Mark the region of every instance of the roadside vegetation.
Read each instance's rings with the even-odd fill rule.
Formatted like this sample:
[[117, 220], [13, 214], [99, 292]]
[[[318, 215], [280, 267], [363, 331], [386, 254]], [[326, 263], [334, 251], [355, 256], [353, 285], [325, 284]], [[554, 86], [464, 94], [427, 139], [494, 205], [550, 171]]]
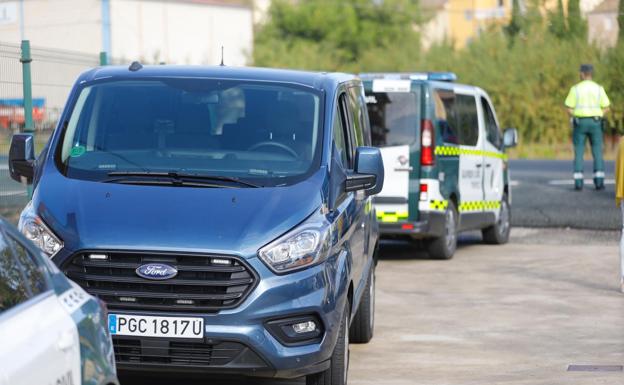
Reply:
[[516, 157], [572, 158], [570, 126], [563, 103], [569, 89], [578, 79], [578, 68], [581, 63], [592, 63], [595, 67], [595, 79], [605, 86], [613, 105], [607, 124], [607, 156], [614, 137], [624, 132], [624, 38], [614, 48], [600, 49], [587, 42], [587, 23], [580, 15], [579, 0], [570, 0], [565, 10], [560, 0], [554, 11], [542, 12], [543, 7], [535, 0], [528, 3], [525, 12], [521, 12], [516, 0], [511, 20], [505, 25], [493, 25], [484, 31], [465, 48], [459, 50], [451, 40], [437, 44], [425, 51], [421, 47], [419, 28], [426, 20], [415, 1], [405, 0], [315, 0], [299, 2], [275, 0], [271, 7], [267, 23], [257, 27], [253, 60], [255, 65], [318, 70], [358, 72], [387, 71], [454, 71], [461, 82], [478, 85], [487, 90], [493, 99], [502, 126], [519, 128], [522, 138], [521, 145], [513, 152]]

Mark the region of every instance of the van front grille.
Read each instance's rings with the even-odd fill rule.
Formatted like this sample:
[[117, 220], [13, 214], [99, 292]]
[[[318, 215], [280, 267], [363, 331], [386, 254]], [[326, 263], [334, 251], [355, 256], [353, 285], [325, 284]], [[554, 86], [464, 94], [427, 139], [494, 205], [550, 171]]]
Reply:
[[[195, 312], [213, 312], [238, 306], [253, 289], [257, 281], [255, 273], [243, 260], [232, 256], [171, 253], [108, 251], [83, 251], [70, 258], [63, 268], [65, 274], [91, 294], [103, 300], [110, 309], [157, 310]], [[150, 263], [162, 263], [175, 268], [178, 272], [174, 278], [162, 280], [152, 280], [140, 277], [136, 272], [139, 267]]]

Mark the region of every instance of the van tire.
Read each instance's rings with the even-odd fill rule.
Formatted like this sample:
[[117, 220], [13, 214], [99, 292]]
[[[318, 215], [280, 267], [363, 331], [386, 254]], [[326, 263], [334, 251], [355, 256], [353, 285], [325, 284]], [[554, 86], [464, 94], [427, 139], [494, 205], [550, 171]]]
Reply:
[[375, 308], [375, 266], [373, 265], [371, 269], [365, 290], [361, 298], [358, 309], [349, 329], [349, 338], [351, 343], [368, 343], [372, 339], [374, 332]]
[[429, 240], [426, 244], [427, 252], [431, 258], [441, 260], [448, 260], [452, 258], [457, 248], [458, 222], [458, 217], [457, 210], [453, 201], [449, 200], [445, 214], [444, 229], [444, 233], [439, 237]]
[[313, 374], [306, 376], [306, 385], [346, 385], [347, 383], [349, 362], [349, 333], [348, 329], [349, 321], [349, 303], [347, 306], [343, 314], [338, 338], [334, 350], [330, 359], [330, 367], [326, 370], [322, 372]]
[[498, 245], [507, 243], [509, 239], [511, 227], [511, 212], [507, 197], [505, 195], [501, 202], [501, 209], [496, 224], [482, 230], [483, 241], [487, 244]]

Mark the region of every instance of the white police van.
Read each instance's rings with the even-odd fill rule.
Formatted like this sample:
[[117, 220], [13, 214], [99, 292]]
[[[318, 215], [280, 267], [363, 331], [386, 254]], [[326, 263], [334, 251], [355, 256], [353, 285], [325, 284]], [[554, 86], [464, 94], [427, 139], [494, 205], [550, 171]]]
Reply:
[[367, 103], [372, 130], [373, 144], [381, 148], [385, 169], [385, 182], [383, 190], [374, 200], [382, 236], [425, 240], [430, 257], [438, 259], [450, 259], [456, 250], [457, 233], [461, 231], [481, 229], [485, 243], [504, 244], [509, 239], [511, 193], [506, 148], [517, 145], [517, 130], [508, 129], [502, 134], [490, 99], [485, 91], [477, 87], [455, 83], [456, 77], [453, 73], [421, 73], [407, 74], [393, 73], [389, 74], [360, 74], [365, 86]]

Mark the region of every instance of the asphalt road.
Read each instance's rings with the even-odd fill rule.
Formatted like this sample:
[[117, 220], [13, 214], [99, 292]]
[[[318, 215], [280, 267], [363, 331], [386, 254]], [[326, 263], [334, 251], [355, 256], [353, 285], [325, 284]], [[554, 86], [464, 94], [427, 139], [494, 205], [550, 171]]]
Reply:
[[[483, 246], [478, 235], [463, 235], [457, 255], [450, 261], [430, 261], [423, 251], [406, 243], [384, 243], [377, 273], [377, 304], [375, 338], [368, 345], [351, 345], [350, 385], [481, 385], [485, 384], [522, 385], [607, 385], [624, 384], [624, 374], [619, 366], [624, 364], [624, 330], [621, 325], [624, 314], [624, 295], [617, 292], [617, 239], [615, 232], [597, 232], [604, 236], [596, 238], [596, 232], [546, 229], [544, 237], [535, 237], [532, 229], [517, 229], [510, 244], [503, 246]], [[175, 378], [129, 380], [124, 378], [121, 385], [304, 385], [304, 380], [288, 381], [216, 378], [197, 381]], [[611, 372], [569, 372], [568, 365], [588, 365], [600, 369], [616, 369]], [[566, 240], [564, 245], [551, 243], [552, 238]]]
[[512, 181], [512, 222], [513, 226], [532, 227], [550, 227], [607, 230], [621, 229], [621, 215], [614, 202], [613, 162], [606, 162], [606, 189], [602, 191], [596, 191], [591, 180], [593, 168], [591, 162], [585, 162], [585, 177], [586, 181], [584, 190], [579, 192], [574, 190], [572, 175], [573, 171], [571, 161], [546, 160], [511, 160], [510, 169]]

